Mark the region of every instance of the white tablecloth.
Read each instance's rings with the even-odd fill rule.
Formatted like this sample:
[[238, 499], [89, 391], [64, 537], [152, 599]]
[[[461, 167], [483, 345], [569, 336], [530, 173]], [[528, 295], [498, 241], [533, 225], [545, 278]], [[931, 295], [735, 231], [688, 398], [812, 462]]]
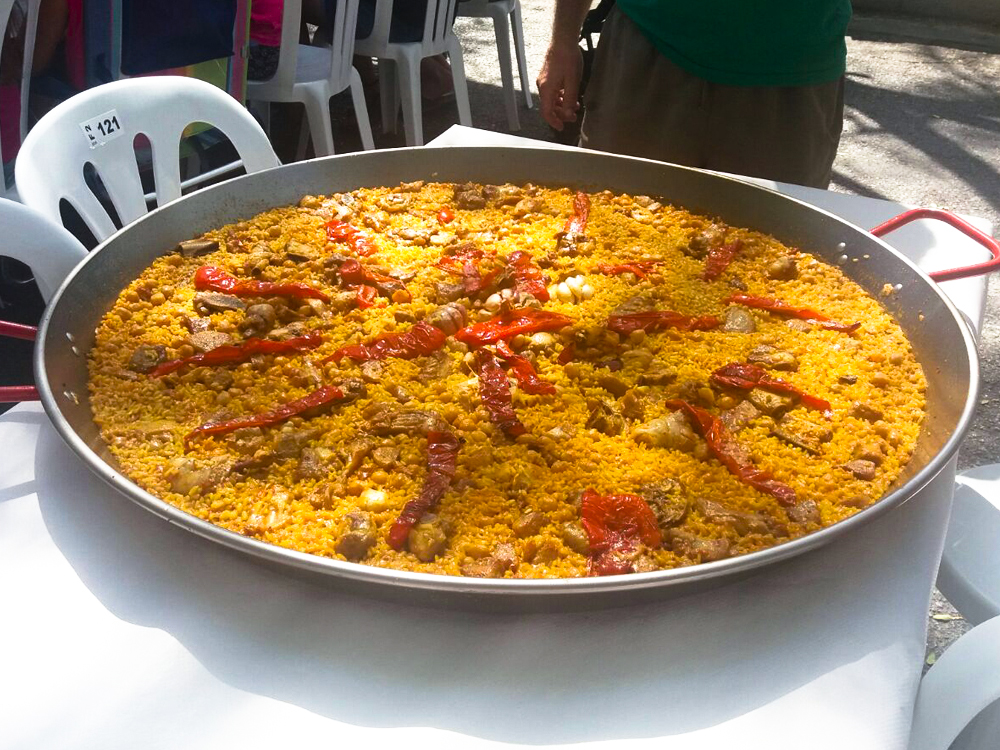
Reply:
[[[439, 748], [593, 745], [599, 747], [643, 747], [904, 748], [923, 655], [926, 613], [948, 514], [948, 503], [925, 493], [843, 540], [757, 576], [702, 594], [622, 610], [550, 615], [485, 615], [387, 604], [288, 577], [172, 526], [105, 488], [62, 444], [38, 405], [22, 405], [0, 419], [0, 748], [170, 748], [379, 747], [386, 743]], [[985, 284], [977, 280], [974, 292], [956, 300], [974, 322], [980, 320]], [[849, 207], [870, 217], [895, 210], [876, 201], [854, 198]], [[938, 480], [950, 487], [949, 471]], [[928, 257], [940, 250], [931, 240]]]

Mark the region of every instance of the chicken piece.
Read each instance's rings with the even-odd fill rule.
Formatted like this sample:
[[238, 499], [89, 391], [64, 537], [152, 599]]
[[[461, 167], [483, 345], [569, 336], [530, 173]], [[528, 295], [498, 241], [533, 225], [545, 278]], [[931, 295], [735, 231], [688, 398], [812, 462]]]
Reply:
[[786, 508], [786, 511], [790, 520], [795, 523], [804, 524], [819, 524], [821, 520], [820, 510], [814, 500], [806, 499]]
[[749, 393], [747, 397], [750, 402], [759, 410], [777, 419], [785, 412], [792, 408], [795, 404], [796, 398], [790, 395], [773, 393], [759, 388], [754, 388]]
[[587, 429], [594, 429], [606, 435], [613, 436], [621, 434], [624, 430], [626, 425], [624, 420], [611, 403], [606, 400], [602, 399], [593, 406], [585, 425]]
[[[629, 386], [622, 380], [614, 375], [606, 374], [598, 377], [597, 382], [599, 386], [610, 393], [617, 398], [624, 396], [629, 391]], [[621, 369], [621, 362], [619, 360], [617, 369]]]
[[259, 277], [270, 264], [274, 255], [266, 242], [258, 242], [253, 247], [244, 262], [243, 269], [245, 274], [250, 276]]
[[872, 437], [860, 440], [855, 445], [852, 451], [853, 458], [869, 461], [877, 466], [881, 465], [889, 451], [889, 445], [885, 440], [880, 437]]
[[707, 228], [698, 232], [693, 235], [686, 246], [681, 247], [682, 252], [690, 257], [698, 259], [704, 259], [712, 248], [721, 246], [725, 240], [725, 228], [717, 224], [712, 224]]
[[296, 263], [306, 263], [318, 258], [318, 253], [316, 249], [311, 246], [295, 240], [289, 240], [285, 246], [285, 257], [290, 260]]
[[512, 527], [515, 534], [518, 538], [523, 538], [537, 534], [545, 524], [547, 519], [542, 513], [536, 511], [532, 511], [524, 514], [514, 521]]
[[770, 369], [786, 371], [794, 371], [798, 369], [799, 363], [795, 355], [790, 352], [778, 349], [772, 345], [763, 344], [753, 348], [748, 354], [747, 361], [752, 364], [756, 364]]
[[771, 429], [771, 434], [814, 455], [819, 455], [821, 451], [821, 445], [832, 440], [833, 432], [828, 426], [814, 423], [804, 418], [791, 414], [785, 414]]
[[629, 298], [619, 304], [611, 311], [611, 315], [625, 315], [654, 310], [656, 306], [656, 300], [647, 294], [640, 294]]
[[674, 411], [665, 417], [658, 418], [632, 429], [632, 437], [636, 442], [655, 447], [684, 451], [690, 453], [694, 452], [698, 444], [698, 439], [685, 415], [678, 411]]
[[669, 384], [676, 380], [678, 372], [676, 367], [667, 364], [657, 359], [653, 359], [647, 368], [639, 377], [638, 381], [640, 385], [664, 386]]
[[188, 337], [188, 342], [197, 352], [205, 352], [210, 351], [219, 347], [231, 344], [232, 338], [229, 334], [217, 331], [209, 330], [195, 333]]
[[500, 543], [492, 554], [480, 559], [463, 564], [461, 570], [463, 575], [470, 577], [491, 578], [500, 578], [509, 570], [515, 570], [517, 566], [517, 557], [512, 545], [508, 543]]
[[399, 193], [390, 193], [381, 197], [377, 201], [377, 205], [389, 214], [399, 213], [405, 210], [411, 205], [412, 199], [411, 195]]
[[426, 410], [396, 410], [392, 405], [384, 403], [374, 404], [373, 406], [383, 407], [373, 411], [372, 415], [364, 415], [368, 418], [371, 430], [377, 435], [381, 436], [403, 434], [414, 436], [437, 432], [449, 431], [449, 426], [446, 420], [437, 412]]
[[197, 487], [204, 493], [210, 492], [228, 476], [235, 462], [227, 456], [216, 457], [206, 464], [200, 465], [194, 459], [183, 457], [171, 459], [168, 463], [165, 477], [169, 483], [172, 491], [182, 495], [188, 495]]
[[756, 323], [754, 317], [749, 311], [742, 307], [736, 306], [731, 306], [726, 310], [722, 327], [723, 331], [729, 332], [752, 333], [756, 331]]
[[447, 303], [459, 300], [467, 296], [463, 284], [457, 283], [439, 282], [435, 284], [435, 297], [438, 302]]
[[533, 564], [540, 565], [548, 564], [558, 559], [561, 551], [558, 545], [549, 540], [541, 540], [537, 538], [533, 538], [526, 541], [523, 548], [523, 556], [525, 560]]
[[128, 368], [134, 372], [147, 373], [151, 371], [166, 360], [166, 350], [164, 346], [160, 345], [152, 345], [142, 344], [133, 353], [129, 361]]
[[785, 255], [768, 264], [766, 271], [768, 277], [774, 280], [791, 280], [798, 277], [798, 270], [796, 261], [793, 257]]
[[447, 536], [441, 519], [434, 514], [426, 514], [410, 531], [408, 537], [408, 550], [423, 562], [431, 562], [444, 551], [447, 545]]
[[382, 361], [376, 360], [369, 360], [361, 363], [359, 368], [361, 372], [361, 377], [365, 382], [374, 384], [380, 381], [385, 369], [385, 365]]
[[452, 370], [452, 363], [447, 353], [438, 351], [422, 358], [417, 379], [424, 384], [428, 384], [442, 381], [450, 375]]
[[629, 420], [636, 421], [642, 421], [645, 417], [645, 401], [641, 395], [634, 389], [630, 389], [622, 396], [620, 405], [622, 416]]
[[277, 456], [283, 458], [291, 458], [299, 455], [309, 442], [317, 438], [322, 432], [317, 429], [293, 429], [289, 430], [282, 430], [279, 434], [274, 451]]
[[710, 522], [725, 526], [739, 535], [744, 536], [751, 533], [762, 534], [769, 534], [771, 530], [765, 518], [757, 513], [731, 510], [718, 502], [699, 497], [695, 502], [698, 510], [704, 518]]
[[853, 474], [855, 478], [865, 481], [870, 481], [874, 479], [876, 474], [876, 464], [871, 461], [860, 459], [856, 459], [846, 463], [843, 467]]
[[348, 524], [348, 530], [341, 538], [337, 544], [336, 549], [337, 553], [342, 555], [349, 560], [356, 561], [363, 559], [376, 543], [375, 525], [370, 513], [363, 511], [352, 511], [345, 516]]
[[[306, 447], [301, 450], [298, 466], [295, 471], [295, 478], [299, 481], [307, 479], [315, 479], [317, 480], [325, 478], [330, 472], [326, 459], [329, 458], [329, 451]], [[328, 454], [324, 457], [324, 453]]]
[[470, 210], [483, 209], [486, 205], [486, 200], [481, 190], [477, 186], [472, 183], [465, 183], [460, 185], [456, 185], [454, 189], [454, 198], [456, 205], [460, 208]]
[[264, 303], [252, 305], [246, 309], [244, 319], [240, 326], [241, 333], [247, 337], [261, 337], [267, 334], [273, 329], [277, 318], [275, 309], [272, 305]]
[[670, 548], [676, 553], [688, 558], [702, 562], [711, 562], [729, 557], [731, 544], [728, 539], [705, 539], [679, 529], [671, 529], [669, 535]]
[[750, 401], [744, 400], [733, 408], [721, 411], [720, 418], [724, 425], [732, 432], [738, 431], [758, 417], [761, 413]]
[[396, 188], [396, 192], [403, 193], [414, 193], [419, 192], [425, 185], [425, 180], [417, 180], [410, 182], [403, 182]]
[[193, 308], [201, 315], [208, 315], [214, 312], [221, 312], [234, 310], [241, 311], [246, 308], [246, 304], [236, 296], [219, 293], [205, 292], [196, 294], [193, 301]]
[[666, 535], [667, 531], [683, 521], [689, 509], [689, 501], [683, 486], [677, 479], [667, 478], [660, 481], [639, 487], [639, 493], [652, 509], [661, 532]]
[[220, 246], [218, 241], [214, 240], [200, 239], [190, 240], [179, 242], [175, 250], [181, 255], [186, 258], [192, 258], [207, 254], [218, 250]]
[[883, 419], [884, 415], [881, 410], [867, 402], [855, 401], [851, 406], [849, 413], [852, 416], [873, 423]]
[[368, 438], [357, 438], [348, 443], [343, 455], [345, 462], [344, 471], [343, 473], [345, 477], [349, 476], [359, 468], [375, 446], [374, 441]]

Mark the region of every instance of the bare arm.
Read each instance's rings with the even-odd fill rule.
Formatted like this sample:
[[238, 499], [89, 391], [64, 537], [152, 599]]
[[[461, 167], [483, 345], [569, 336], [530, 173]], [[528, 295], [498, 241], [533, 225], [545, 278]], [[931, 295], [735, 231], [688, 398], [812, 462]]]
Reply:
[[579, 43], [579, 35], [586, 15], [591, 5], [591, 0], [556, 0], [552, 37], [543, 65], [536, 82], [539, 91], [541, 112], [545, 120], [554, 128], [561, 131], [565, 123], [575, 121], [577, 114], [579, 88], [583, 70], [583, 63]]

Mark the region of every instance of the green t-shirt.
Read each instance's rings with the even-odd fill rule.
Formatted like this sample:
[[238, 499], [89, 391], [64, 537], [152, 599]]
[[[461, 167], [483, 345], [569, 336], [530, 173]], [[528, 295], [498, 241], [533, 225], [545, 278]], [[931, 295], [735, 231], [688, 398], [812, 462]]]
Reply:
[[837, 79], [844, 74], [846, 61], [845, 32], [851, 16], [851, 0], [617, 0], [619, 8], [641, 29], [660, 52], [680, 67], [704, 79], [726, 85], [757, 86], [795, 86], [819, 84]]

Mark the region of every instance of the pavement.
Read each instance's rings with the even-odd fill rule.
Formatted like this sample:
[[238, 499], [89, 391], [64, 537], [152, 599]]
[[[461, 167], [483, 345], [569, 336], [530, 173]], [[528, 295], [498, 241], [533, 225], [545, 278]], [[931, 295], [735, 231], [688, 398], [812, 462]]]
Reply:
[[[944, 208], [989, 219], [1000, 229], [1000, 33], [939, 23], [881, 17], [855, 19], [848, 42], [845, 127], [834, 171], [832, 190], [922, 206]], [[979, 410], [959, 458], [959, 469], [1000, 461], [1000, 447], [993, 442], [1000, 426], [1000, 291], [995, 283], [989, 297], [981, 339], [983, 389]], [[459, 18], [455, 26], [463, 46], [474, 127], [507, 132], [493, 28], [488, 20]], [[550, 35], [552, 0], [521, 0], [527, 60], [532, 82], [540, 67]], [[928, 659], [929, 663], [970, 626], [936, 593], [929, 616]], [[30, 322], [41, 308], [31, 289], [3, 287], [0, 291], [0, 316]], [[0, 340], [0, 383], [27, 382], [29, 347]], [[339, 151], [357, 150], [360, 145], [348, 98], [334, 98], [335, 142]], [[429, 140], [458, 121], [453, 99], [424, 106], [425, 140]], [[521, 102], [519, 135], [546, 140], [555, 137], [536, 110], [527, 110]], [[402, 132], [382, 135], [376, 90], [369, 91], [369, 108], [377, 147], [403, 146]]]

